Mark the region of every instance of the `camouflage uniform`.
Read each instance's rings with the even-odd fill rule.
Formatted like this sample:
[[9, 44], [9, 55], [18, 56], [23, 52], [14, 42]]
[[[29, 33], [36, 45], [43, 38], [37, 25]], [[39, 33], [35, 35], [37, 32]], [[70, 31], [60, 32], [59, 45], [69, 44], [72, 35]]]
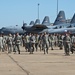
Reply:
[[54, 40], [53, 35], [49, 35], [49, 39], [51, 50], [53, 50], [53, 46]]
[[15, 45], [18, 50], [18, 54], [20, 54], [20, 50], [21, 38], [19, 34], [20, 33], [17, 33], [14, 40], [15, 40]]
[[39, 36], [38, 33], [35, 37], [35, 46], [37, 52], [39, 40]]
[[3, 53], [3, 38], [1, 34], [0, 37], [0, 52], [2, 50]]
[[12, 35], [10, 33], [7, 40], [8, 44], [7, 42], [8, 48], [8, 53], [11, 53], [12, 51]]
[[15, 41], [15, 34], [14, 34], [12, 39], [13, 51], [14, 52], [16, 52], [16, 48]]
[[62, 39], [62, 35], [59, 35], [59, 46], [60, 50], [63, 49], [63, 44], [62, 46], [63, 40]]
[[72, 43], [75, 43], [75, 36], [72, 36]]
[[3, 35], [3, 50], [6, 50], [6, 39]]
[[35, 36], [32, 34], [30, 37], [30, 54], [33, 54], [35, 47]]
[[26, 35], [25, 38], [25, 45], [26, 51], [30, 52], [29, 45], [29, 40], [30, 36], [28, 35]]
[[72, 55], [74, 53], [75, 49], [75, 36], [73, 35], [71, 39], [72, 44], [71, 45], [71, 49]]
[[42, 40], [43, 34], [41, 34], [38, 39], [40, 50], [40, 51], [43, 50], [43, 38]]
[[43, 42], [43, 46], [44, 53], [45, 55], [45, 51], [48, 55], [49, 43], [48, 39], [49, 40], [48, 34], [44, 33], [43, 38], [42, 36]]
[[69, 37], [66, 33], [66, 35], [63, 39], [63, 43], [65, 52], [65, 55], [71, 55], [69, 54], [70, 50], [71, 40], [70, 35]]
[[57, 46], [58, 45], [57, 40], [58, 42], [58, 39], [56, 35], [54, 35], [54, 45]]

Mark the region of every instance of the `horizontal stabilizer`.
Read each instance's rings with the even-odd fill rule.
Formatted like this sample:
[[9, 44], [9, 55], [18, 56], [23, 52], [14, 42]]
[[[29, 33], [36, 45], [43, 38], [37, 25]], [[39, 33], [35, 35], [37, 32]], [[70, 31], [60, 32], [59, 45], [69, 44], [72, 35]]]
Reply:
[[53, 25], [57, 25], [66, 23], [66, 20], [64, 11], [60, 11], [59, 14], [58, 14], [56, 19]]
[[45, 17], [42, 23], [44, 25], [50, 25], [50, 21], [48, 16], [45, 16]]

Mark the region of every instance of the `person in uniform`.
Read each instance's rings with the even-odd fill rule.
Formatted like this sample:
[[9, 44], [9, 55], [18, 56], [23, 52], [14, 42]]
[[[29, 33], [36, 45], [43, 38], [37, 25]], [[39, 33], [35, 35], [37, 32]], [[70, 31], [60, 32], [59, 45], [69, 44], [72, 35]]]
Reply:
[[33, 34], [31, 34], [30, 39], [30, 54], [33, 54], [35, 47], [35, 35]]
[[72, 55], [74, 53], [75, 49], [75, 36], [74, 34], [71, 38], [71, 49]]
[[53, 50], [53, 46], [54, 40], [52, 33], [50, 36], [49, 34], [49, 41], [51, 49], [52, 50]]
[[69, 54], [70, 50], [71, 39], [69, 35], [67, 33], [63, 39], [63, 43], [65, 52], [65, 55], [71, 55]]
[[57, 41], [58, 43], [58, 39], [56, 34], [54, 34], [54, 45], [57, 46], [58, 45]]
[[75, 35], [73, 35], [71, 41], [72, 39], [72, 43], [75, 43]]
[[40, 50], [40, 51], [43, 50], [43, 38], [42, 40], [43, 36], [43, 32], [42, 34], [40, 34], [38, 39]]
[[18, 53], [19, 55], [20, 53], [20, 48], [21, 38], [19, 34], [20, 33], [16, 33], [15, 40], [14, 38], [16, 49], [17, 47]]
[[30, 36], [27, 34], [25, 37], [25, 42], [26, 46], [25, 44], [26, 52], [30, 52], [29, 43], [30, 39], [29, 41]]
[[12, 40], [13, 52], [16, 53], [16, 49], [15, 38], [16, 35], [14, 34], [13, 33]]
[[2, 35], [3, 39], [3, 49], [5, 52], [6, 48], [6, 40], [5, 35]]
[[22, 35], [22, 39], [23, 47], [25, 47], [25, 37], [24, 39], [25, 35]]
[[8, 53], [11, 53], [12, 51], [12, 35], [10, 33], [7, 40], [8, 44], [7, 42], [8, 48]]
[[4, 35], [5, 41], [5, 51], [9, 50], [8, 49], [7, 41], [8, 37], [8, 35]]
[[62, 50], [63, 48], [63, 43], [62, 45], [63, 40], [62, 39], [62, 35], [59, 35], [59, 49]]
[[75, 49], [75, 43], [73, 43], [71, 47], [71, 49], [72, 55], [74, 53]]
[[38, 50], [38, 46], [39, 40], [39, 35], [37, 33], [35, 36], [35, 44], [36, 52]]
[[3, 47], [3, 38], [1, 33], [0, 35], [0, 51], [4, 52]]
[[45, 32], [42, 38], [43, 40], [43, 46], [44, 54], [47, 53], [48, 55], [49, 43], [48, 39], [49, 40], [48, 34]]

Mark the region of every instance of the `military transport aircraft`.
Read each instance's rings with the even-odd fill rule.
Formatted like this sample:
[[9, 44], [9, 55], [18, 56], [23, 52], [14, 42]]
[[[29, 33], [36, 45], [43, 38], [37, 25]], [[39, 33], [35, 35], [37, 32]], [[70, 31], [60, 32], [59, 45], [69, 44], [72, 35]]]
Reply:
[[75, 32], [75, 15], [74, 13], [72, 20], [71, 18], [71, 22], [69, 23], [64, 24], [63, 26], [63, 23], [61, 28], [51, 29], [46, 29], [43, 31], [42, 32], [55, 33], [60, 33], [71, 32], [69, 33], [74, 34]]
[[[10, 33], [13, 34], [17, 33], [18, 32], [20, 34], [24, 34], [24, 32], [22, 28], [20, 27], [22, 26], [16, 25], [14, 26], [3, 27], [0, 29], [0, 33], [5, 34], [6, 34], [6, 35]], [[34, 21], [31, 21], [29, 25], [29, 26], [33, 26], [34, 25]], [[26, 25], [28, 24], [24, 23], [24, 21], [23, 20], [23, 24]]]
[[21, 30], [21, 26], [20, 28], [17, 24], [16, 26], [13, 26], [3, 27], [0, 29], [0, 33], [8, 35], [9, 33], [14, 34], [18, 32], [18, 33], [23, 34], [24, 32], [22, 28]]
[[[14, 34], [18, 32], [18, 33], [22, 34], [26, 32], [27, 33], [41, 33], [45, 32], [52, 33], [62, 33], [66, 31], [70, 31], [75, 33], [74, 30], [75, 32], [74, 26], [75, 28], [75, 13], [70, 23], [66, 23], [66, 20], [64, 11], [60, 11], [59, 14], [58, 14], [56, 19], [52, 26], [51, 27], [50, 21], [48, 16], [45, 16], [44, 20], [43, 20], [42, 24], [40, 24], [40, 20], [38, 19], [37, 18], [34, 24], [34, 20], [33, 22], [32, 20], [28, 26], [27, 24], [23, 22], [23, 24], [22, 28], [17, 25], [15, 26], [3, 27], [0, 29], [0, 33], [9, 34], [9, 33]], [[73, 27], [73, 28], [72, 29], [72, 27]]]
[[65, 23], [66, 25], [66, 20], [64, 11], [60, 11], [58, 15], [57, 16], [57, 17], [52, 27], [50, 24], [50, 21], [48, 16], [45, 16], [44, 20], [43, 20], [42, 24], [40, 24], [40, 20], [38, 18], [35, 22], [34, 25], [26, 25], [23, 23], [22, 29], [28, 33], [39, 33], [45, 30], [50, 29], [54, 29], [61, 28], [63, 24], [63, 27]]

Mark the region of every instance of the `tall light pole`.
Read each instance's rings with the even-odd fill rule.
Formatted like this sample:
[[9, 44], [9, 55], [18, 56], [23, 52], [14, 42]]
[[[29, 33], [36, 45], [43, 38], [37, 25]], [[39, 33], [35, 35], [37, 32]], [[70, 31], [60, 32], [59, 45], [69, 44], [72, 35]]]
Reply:
[[58, 0], [57, 1], [57, 16], [58, 14]]
[[38, 20], [39, 18], [39, 6], [40, 4], [38, 2]]

